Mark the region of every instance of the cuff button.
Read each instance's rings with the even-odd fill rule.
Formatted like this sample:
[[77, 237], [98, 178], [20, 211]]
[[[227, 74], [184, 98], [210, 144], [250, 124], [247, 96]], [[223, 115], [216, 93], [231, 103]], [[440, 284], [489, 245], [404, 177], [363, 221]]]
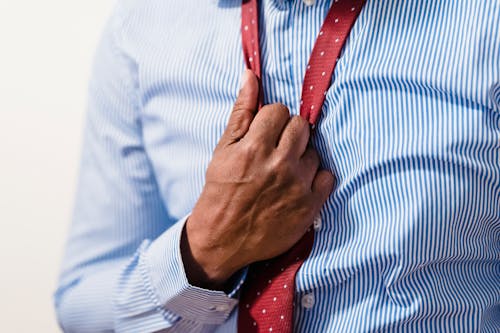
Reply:
[[229, 310], [229, 306], [225, 304], [221, 304], [223, 305], [219, 305], [215, 307], [215, 310], [219, 312], [225, 312]]

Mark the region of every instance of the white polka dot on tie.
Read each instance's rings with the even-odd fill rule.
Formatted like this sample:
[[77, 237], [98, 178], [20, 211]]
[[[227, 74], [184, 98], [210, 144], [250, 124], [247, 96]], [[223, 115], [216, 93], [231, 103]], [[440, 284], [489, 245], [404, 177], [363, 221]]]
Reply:
[[249, 57], [249, 62], [253, 62], [253, 58], [251, 57]]
[[284, 284], [283, 288], [286, 289], [287, 288], [287, 284]]
[[258, 55], [257, 54], [257, 51], [254, 51], [254, 56]]
[[248, 27], [246, 24], [244, 27], [245, 32], [246, 31], [248, 31]]
[[311, 85], [309, 89], [312, 90], [314, 89], [314, 86]]
[[326, 53], [323, 51], [322, 51], [320, 52], [320, 56], [322, 56]]
[[259, 292], [255, 293], [258, 295], [256, 296], [260, 296], [261, 293]]
[[246, 304], [246, 308], [249, 308], [250, 306], [250, 304]]
[[327, 95], [327, 91], [325, 91], [324, 94], [325, 97]]
[[[303, 105], [303, 100], [301, 100], [300, 103], [300, 105]], [[281, 268], [281, 271], [283, 271], [283, 268]]]
[[283, 314], [282, 316], [281, 314], [280, 319], [283, 320], [284, 318]]
[[309, 64], [307, 67], [307, 70], [309, 70], [311, 66]]
[[273, 330], [272, 326], [271, 328], [270, 326], [269, 331], [272, 332]]
[[353, 7], [352, 6], [351, 11], [355, 11], [355, 7]]
[[271, 284], [272, 282], [272, 280], [268, 280], [268, 284]]
[[255, 322], [253, 322], [253, 326], [256, 326], [258, 324]]
[[320, 36], [323, 35], [324, 32], [321, 30], [319, 34]]
[[325, 76], [326, 74], [326, 72], [322, 72], [322, 76]]
[[[282, 273], [284, 270], [284, 268], [279, 269], [281, 270]], [[301, 100], [301, 105], [303, 103]]]
[[253, 18], [251, 22], [252, 24], [256, 24], [254, 23], [256, 22]]
[[338, 23], [339, 21], [339, 19], [337, 17], [335, 20], [335, 23]]
[[335, 43], [338, 43], [340, 41], [338, 37], [336, 40], [335, 38]]
[[266, 309], [263, 309], [262, 312], [264, 315], [266, 313]]
[[[309, 109], [313, 110], [314, 109], [314, 105], [311, 105], [311, 108]], [[297, 261], [299, 261], [301, 259], [297, 257], [296, 260]]]
[[277, 299], [277, 297], [274, 297], [273, 299], [274, 303]]

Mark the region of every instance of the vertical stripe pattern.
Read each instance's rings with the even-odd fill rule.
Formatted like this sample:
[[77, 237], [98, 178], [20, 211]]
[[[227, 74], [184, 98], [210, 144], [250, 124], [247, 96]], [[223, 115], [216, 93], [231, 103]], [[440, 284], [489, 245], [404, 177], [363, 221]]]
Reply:
[[[334, 171], [338, 179], [336, 188], [323, 208], [312, 252], [297, 274], [294, 331], [299, 332], [476, 332], [500, 332], [500, 8], [499, 0], [410, 0], [404, 1], [368, 0], [353, 28], [333, 74], [314, 139], [324, 167]], [[55, 298], [60, 323], [65, 330], [77, 332], [146, 332], [162, 330], [169, 332], [236, 332], [236, 298], [188, 285], [177, 248], [185, 214], [189, 214], [203, 186], [205, 170], [229, 116], [245, 64], [241, 48], [240, 25], [241, 1], [233, 0], [120, 0], [99, 47], [90, 87], [89, 109], [79, 186], [60, 282]], [[317, 0], [311, 7], [298, 0], [262, 0], [259, 10], [261, 51], [265, 103], [283, 102], [295, 116], [299, 112], [302, 81], [314, 41], [333, 0]]]

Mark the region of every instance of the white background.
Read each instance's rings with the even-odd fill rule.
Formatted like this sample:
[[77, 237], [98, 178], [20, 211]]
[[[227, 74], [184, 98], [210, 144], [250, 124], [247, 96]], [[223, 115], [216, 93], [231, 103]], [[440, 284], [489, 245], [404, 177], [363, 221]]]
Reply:
[[52, 294], [55, 288], [65, 235], [69, 224], [78, 166], [86, 98], [86, 90], [91, 62], [97, 41], [115, 0], [0, 0], [0, 332], [59, 332], [52, 304]]

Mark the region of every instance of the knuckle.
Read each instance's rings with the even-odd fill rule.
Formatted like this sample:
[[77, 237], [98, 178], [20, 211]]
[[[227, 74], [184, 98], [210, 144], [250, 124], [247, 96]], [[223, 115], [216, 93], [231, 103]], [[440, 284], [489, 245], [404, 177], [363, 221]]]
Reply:
[[[274, 126], [272, 121], [266, 117], [260, 116], [261, 117], [256, 117], [252, 123], [249, 132], [260, 133], [263, 135], [263, 133], [268, 133], [273, 132], [275, 126]], [[265, 145], [268, 143], [266, 142], [262, 143], [261, 141], [261, 144]]]
[[281, 116], [290, 118], [290, 112], [287, 106], [281, 103], [274, 103], [276, 104], [272, 104], [274, 113], [275, 112], [279, 112]]
[[239, 108], [235, 107], [233, 111], [231, 116], [232, 120], [237, 121], [241, 121], [247, 119], [247, 118], [252, 117], [252, 111], [249, 109], [243, 106]]
[[290, 118], [290, 114], [288, 108], [282, 104], [277, 103], [273, 104], [267, 105], [260, 110], [256, 117], [254, 121], [262, 130], [266, 130], [274, 132], [281, 128], [288, 122]]
[[307, 182], [304, 178], [299, 178], [297, 182], [295, 184], [295, 189], [296, 193], [298, 193], [302, 194], [310, 192], [311, 184]]
[[236, 112], [247, 109], [246, 108], [247, 103], [248, 104], [244, 98], [238, 97], [235, 102], [233, 106], [233, 113]]
[[303, 117], [299, 116], [294, 116], [291, 121], [292, 121], [291, 125], [295, 128], [297, 132], [309, 131], [309, 123]]
[[290, 135], [291, 137], [295, 137], [300, 135], [304, 133], [303, 132], [308, 130], [308, 125], [306, 120], [299, 116], [293, 116], [290, 120], [288, 126], [287, 124], [286, 130]]
[[245, 142], [244, 146], [243, 144], [242, 147], [242, 152], [244, 156], [251, 156], [255, 155], [259, 152], [261, 145], [257, 142], [254, 140], [246, 140], [248, 141], [243, 140], [240, 142]]
[[244, 126], [246, 122], [246, 118], [247, 118], [245, 113], [241, 111], [237, 111], [233, 114], [233, 118], [232, 120], [229, 124], [227, 129], [231, 138], [239, 137], [243, 134], [244, 128]]
[[272, 131], [273, 127], [274, 129], [274, 124], [273, 120], [269, 117], [261, 117], [256, 123], [261, 129], [263, 131]]
[[272, 168], [274, 174], [280, 178], [289, 178], [293, 173], [293, 167], [291, 161], [284, 155], [279, 154], [272, 160], [271, 165], [271, 170]]

